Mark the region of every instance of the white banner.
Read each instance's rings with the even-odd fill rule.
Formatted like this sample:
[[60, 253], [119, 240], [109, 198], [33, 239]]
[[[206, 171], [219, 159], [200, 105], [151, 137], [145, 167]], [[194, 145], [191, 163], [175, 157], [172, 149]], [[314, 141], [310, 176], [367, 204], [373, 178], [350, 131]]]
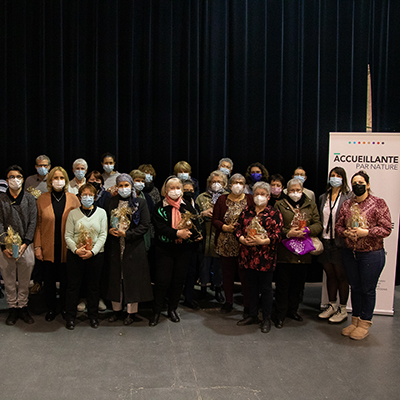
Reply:
[[[400, 172], [399, 168], [400, 154], [400, 133], [380, 133], [368, 132], [356, 133], [330, 132], [329, 161], [329, 171], [336, 166], [344, 167], [351, 187], [350, 180], [353, 174], [360, 170], [364, 170], [370, 177], [371, 190], [374, 195], [385, 200], [390, 210], [393, 230], [390, 236], [383, 241], [386, 252], [386, 264], [378, 282], [375, 314], [394, 315], [394, 288], [396, 268], [400, 205]], [[327, 304], [326, 288], [324, 284], [322, 304]]]

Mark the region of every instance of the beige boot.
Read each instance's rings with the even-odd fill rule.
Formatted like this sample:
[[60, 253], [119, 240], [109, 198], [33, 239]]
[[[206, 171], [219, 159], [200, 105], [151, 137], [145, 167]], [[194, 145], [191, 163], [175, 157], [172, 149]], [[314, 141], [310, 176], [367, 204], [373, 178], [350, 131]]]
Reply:
[[341, 333], [342, 333], [343, 336], [350, 336], [353, 331], [358, 327], [359, 319], [360, 321], [359, 317], [356, 317], [352, 316], [352, 320], [351, 325], [350, 325], [343, 329]]
[[358, 325], [356, 329], [352, 331], [351, 335], [350, 333], [350, 338], [356, 340], [361, 340], [368, 336], [369, 334], [369, 329], [372, 324], [372, 321], [368, 321], [359, 319]]

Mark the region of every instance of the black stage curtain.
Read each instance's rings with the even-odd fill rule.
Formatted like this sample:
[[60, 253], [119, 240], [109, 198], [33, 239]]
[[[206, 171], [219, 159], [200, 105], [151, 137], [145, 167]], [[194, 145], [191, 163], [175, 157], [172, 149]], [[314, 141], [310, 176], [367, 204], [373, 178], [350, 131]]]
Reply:
[[328, 131], [366, 131], [366, 111], [367, 64], [371, 64], [375, 131], [399, 130], [400, 54], [400, 1], [386, 0], [189, 0], [62, 0], [3, 0], [0, 4], [0, 155], [2, 172], [9, 164], [20, 164], [28, 175], [34, 172], [34, 158], [40, 154], [50, 155], [53, 166], [62, 165], [71, 173], [71, 163], [78, 157], [86, 158], [90, 169], [100, 169], [100, 155], [107, 150], [117, 155], [118, 171], [129, 171], [142, 163], [152, 163], [159, 176], [156, 183], [160, 186], [177, 161], [186, 160], [192, 165], [194, 177], [198, 178], [203, 189], [207, 177], [222, 156], [231, 157], [235, 163], [234, 170], [243, 173], [250, 162], [261, 161], [271, 173], [280, 172], [288, 179], [297, 165], [303, 165], [309, 176], [307, 186], [319, 194], [324, 190], [327, 173]]

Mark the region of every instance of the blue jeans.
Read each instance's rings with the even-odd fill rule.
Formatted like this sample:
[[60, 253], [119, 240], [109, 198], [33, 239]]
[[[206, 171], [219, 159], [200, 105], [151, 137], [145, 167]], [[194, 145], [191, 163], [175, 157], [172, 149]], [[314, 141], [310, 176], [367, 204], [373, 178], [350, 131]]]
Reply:
[[200, 264], [200, 271], [199, 271], [201, 286], [205, 286], [209, 283], [210, 279], [210, 271], [212, 276], [212, 282], [215, 287], [221, 287], [222, 283], [222, 277], [221, 262], [219, 258], [215, 257], [208, 256], [204, 256]]
[[376, 298], [376, 287], [381, 273], [385, 264], [385, 253], [384, 249], [376, 251], [364, 252], [354, 252], [348, 249], [344, 249], [342, 255], [343, 263], [351, 289], [351, 297], [353, 312], [353, 316], [369, 321], [372, 319]]

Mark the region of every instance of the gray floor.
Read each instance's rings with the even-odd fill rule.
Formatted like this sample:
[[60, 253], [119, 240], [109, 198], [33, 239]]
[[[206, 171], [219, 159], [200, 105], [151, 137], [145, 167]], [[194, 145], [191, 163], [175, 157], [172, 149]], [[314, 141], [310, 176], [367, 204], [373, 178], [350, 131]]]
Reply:
[[[400, 317], [376, 316], [368, 338], [359, 342], [341, 336], [340, 331], [344, 325], [332, 326], [317, 319], [321, 287], [318, 283], [307, 286], [300, 312], [304, 317], [304, 322], [287, 321], [283, 329], [279, 330], [273, 327], [269, 334], [262, 334], [256, 326], [238, 327], [235, 322], [240, 318], [241, 307], [237, 305], [237, 312], [223, 317], [211, 302], [209, 308], [194, 312], [180, 307], [181, 323], [175, 324], [164, 318], [156, 328], [148, 328], [146, 319], [139, 323], [126, 327], [120, 322], [112, 324], [103, 319], [98, 330], [91, 329], [83, 315], [74, 331], [67, 331], [60, 316], [50, 324], [46, 322], [43, 315], [34, 315], [35, 323], [29, 326], [20, 321], [13, 327], [5, 326], [6, 312], [0, 312], [0, 365], [0, 400], [123, 399], [195, 399], [199, 400], [272, 399], [400, 399]], [[6, 308], [5, 300], [0, 300], [0, 308]], [[399, 302], [400, 289], [396, 289], [396, 298]], [[145, 309], [143, 315], [148, 316]]]

